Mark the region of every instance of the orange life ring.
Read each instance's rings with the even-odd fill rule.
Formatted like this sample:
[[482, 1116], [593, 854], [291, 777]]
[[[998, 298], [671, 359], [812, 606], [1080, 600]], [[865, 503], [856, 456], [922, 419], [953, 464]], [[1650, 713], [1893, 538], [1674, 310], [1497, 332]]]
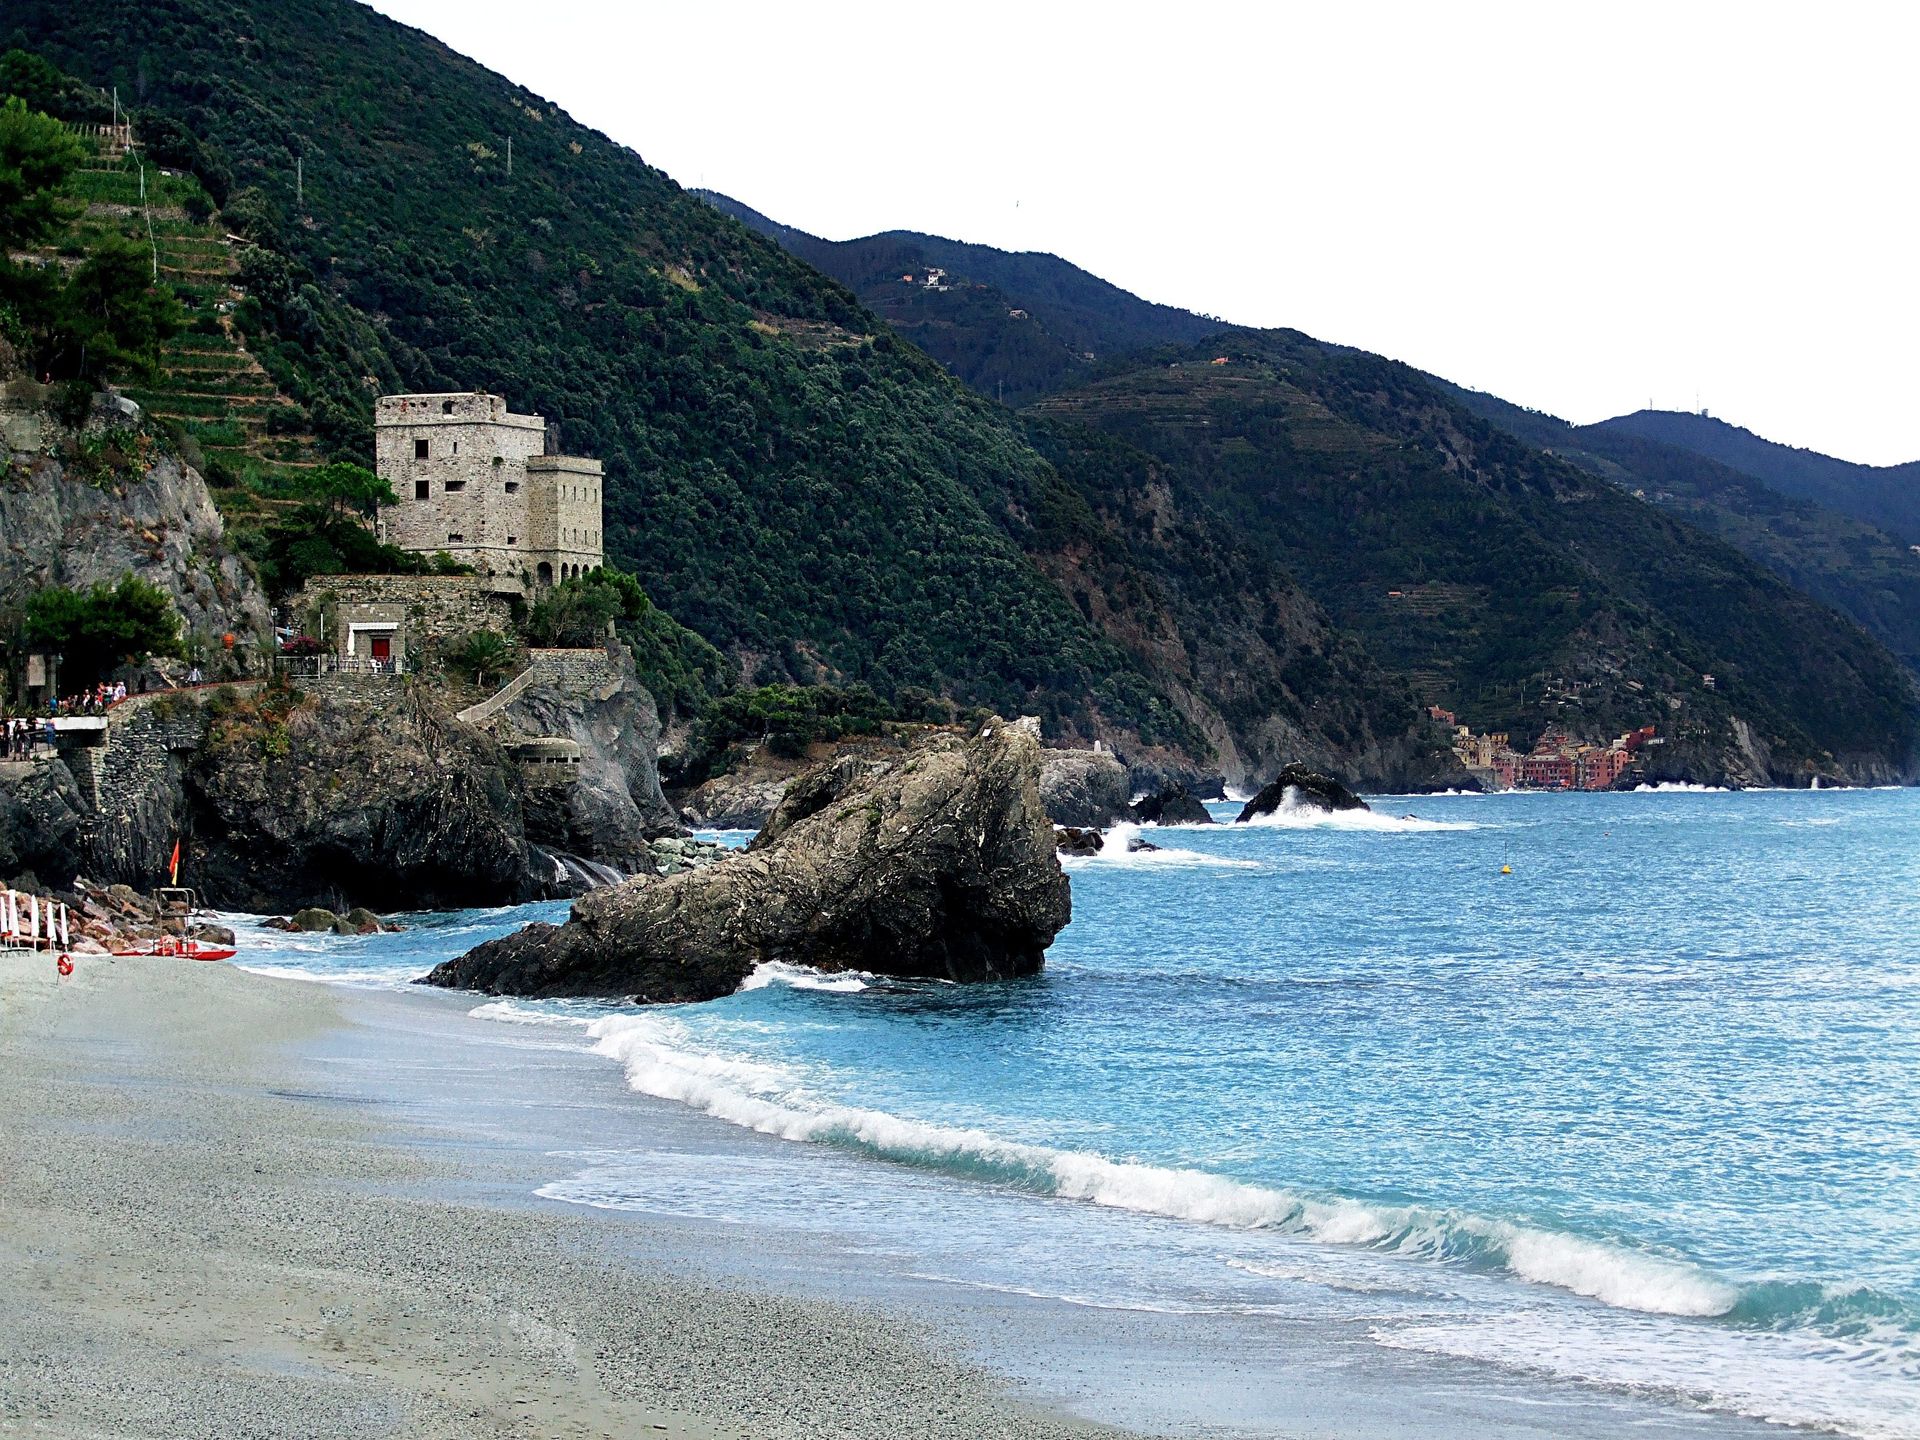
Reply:
[[74, 965], [69, 955], [63, 953], [57, 957], [57, 970], [59, 975], [63, 977], [70, 976], [74, 970]]

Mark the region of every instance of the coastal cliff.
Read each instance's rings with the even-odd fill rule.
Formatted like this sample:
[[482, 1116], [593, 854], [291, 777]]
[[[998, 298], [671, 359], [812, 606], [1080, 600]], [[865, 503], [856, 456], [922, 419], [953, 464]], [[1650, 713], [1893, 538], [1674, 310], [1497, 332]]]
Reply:
[[205, 669], [217, 674], [229, 653], [221, 638], [232, 633], [238, 647], [259, 651], [271, 645], [271, 627], [266, 596], [250, 571], [226, 543], [225, 526], [200, 473], [141, 422], [137, 405], [103, 392], [80, 424], [65, 424], [51, 411], [48, 388], [16, 376], [0, 388], [0, 608], [10, 610], [47, 585], [84, 588], [134, 575], [166, 592], [181, 616], [185, 639], [206, 653]]
[[634, 873], [653, 868], [648, 842], [687, 833], [662, 793], [657, 764], [661, 727], [655, 699], [637, 678], [630, 649], [614, 642], [603, 649], [574, 652], [543, 652], [544, 665], [533, 683], [499, 714], [492, 728], [501, 741], [559, 737], [580, 746], [580, 762], [570, 784], [529, 788], [525, 804], [527, 836], [543, 847]]
[[706, 869], [664, 878], [645, 876], [582, 897], [565, 926], [535, 924], [438, 966], [423, 983], [502, 994], [626, 996], [644, 1002], [695, 1001], [729, 994], [764, 960], [963, 982], [1035, 974], [1052, 939], [1070, 918], [1070, 896], [1039, 795], [1039, 743], [1023, 729], [994, 719], [971, 738], [936, 731], [876, 774], [847, 768], [829, 784], [803, 787], [820, 807], [792, 817], [765, 846]]
[[247, 909], [274, 909], [349, 901], [377, 908], [432, 908], [517, 902], [541, 894], [525, 836], [522, 789], [496, 741], [456, 721], [427, 686], [386, 681], [363, 689], [337, 687], [323, 698], [282, 691], [212, 714], [206, 746], [187, 769], [188, 871], [212, 904]]

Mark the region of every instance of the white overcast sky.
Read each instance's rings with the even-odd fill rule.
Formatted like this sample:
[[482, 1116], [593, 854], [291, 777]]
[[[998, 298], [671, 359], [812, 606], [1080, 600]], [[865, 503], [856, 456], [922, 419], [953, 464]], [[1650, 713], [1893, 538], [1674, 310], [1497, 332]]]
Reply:
[[1113, 4], [620, 3], [603, 0], [377, 0], [377, 7], [543, 95], [689, 185], [719, 189], [785, 223], [838, 240], [896, 227], [1060, 255], [1140, 295], [1253, 325], [1285, 325], [1386, 355], [1583, 423], [1644, 406], [1708, 410], [1771, 438], [1878, 465], [1920, 458], [1920, 6], [1704, 4]]

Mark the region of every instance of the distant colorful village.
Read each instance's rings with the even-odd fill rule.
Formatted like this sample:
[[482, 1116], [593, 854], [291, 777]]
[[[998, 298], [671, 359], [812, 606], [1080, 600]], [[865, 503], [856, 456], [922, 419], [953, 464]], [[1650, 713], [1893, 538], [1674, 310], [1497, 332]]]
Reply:
[[1562, 726], [1549, 725], [1528, 753], [1513, 749], [1508, 732], [1473, 733], [1470, 726], [1459, 723], [1455, 713], [1435, 705], [1428, 708], [1430, 718], [1452, 729], [1454, 754], [1488, 789], [1603, 790], [1615, 787], [1639, 759], [1643, 748], [1664, 743], [1651, 724], [1622, 735], [1605, 745], [1580, 741]]

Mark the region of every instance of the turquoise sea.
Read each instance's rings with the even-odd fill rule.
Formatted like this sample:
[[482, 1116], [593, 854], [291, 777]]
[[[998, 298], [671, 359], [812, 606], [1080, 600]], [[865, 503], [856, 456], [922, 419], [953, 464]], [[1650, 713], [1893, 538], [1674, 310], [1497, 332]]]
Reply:
[[[1865, 1437], [1920, 1436], [1920, 793], [1911, 791], [1383, 797], [1372, 814], [1141, 832], [1163, 849], [1070, 862], [1075, 916], [1035, 980], [968, 988], [765, 967], [740, 995], [702, 1006], [646, 1010], [582, 1003], [473, 1000], [477, 1016], [601, 1056], [635, 1091], [842, 1158], [830, 1203], [872, 1244], [949, 1284], [1154, 1314], [1232, 1314], [1248, 1325], [1341, 1322], [1387, 1350], [1456, 1358], [1558, 1385]], [[556, 1160], [547, 1198], [752, 1223], [791, 1207], [793, 1176], [763, 1165], [685, 1164], [604, 1148]], [[488, 935], [565, 912], [565, 904], [409, 917], [406, 933], [346, 940], [242, 931], [247, 964], [351, 984], [395, 987]]]

